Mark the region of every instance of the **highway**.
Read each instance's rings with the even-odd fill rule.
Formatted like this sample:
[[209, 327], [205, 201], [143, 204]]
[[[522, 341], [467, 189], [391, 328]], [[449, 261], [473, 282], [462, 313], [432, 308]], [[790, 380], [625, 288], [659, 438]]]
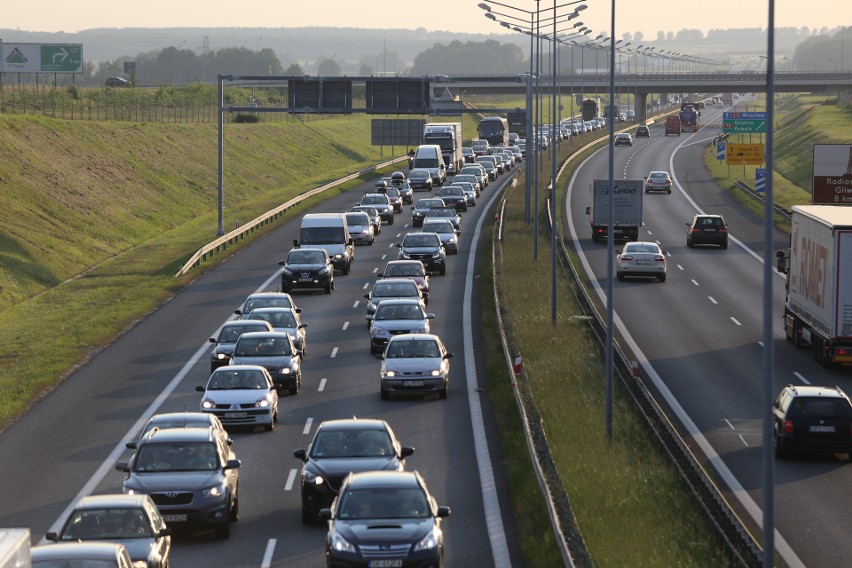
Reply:
[[[656, 193], [644, 195], [644, 224], [639, 239], [657, 241], [668, 254], [668, 281], [639, 280], [615, 281], [614, 304], [618, 341], [642, 367], [642, 375], [660, 401], [665, 401], [692, 450], [705, 456], [705, 462], [743, 518], [761, 521], [761, 405], [773, 402], [762, 400], [763, 283], [762, 278], [763, 220], [748, 212], [714, 182], [703, 165], [703, 150], [721, 130], [721, 109], [703, 109], [699, 132], [666, 137], [662, 122], [651, 127], [652, 138], [635, 138], [633, 146], [615, 148], [615, 179], [641, 179], [652, 170], [669, 170], [675, 181], [672, 194]], [[836, 458], [808, 457], [775, 461], [775, 510], [776, 546], [784, 563], [793, 566], [848, 566], [852, 545], [846, 535], [852, 498], [847, 490], [852, 478], [845, 456]], [[606, 288], [606, 245], [592, 242], [586, 209], [590, 179], [607, 176], [607, 148], [585, 160], [572, 177], [565, 208], [570, 236], [601, 302]], [[852, 393], [849, 371], [823, 369], [816, 364], [809, 350], [797, 350], [785, 340], [780, 321], [784, 302], [784, 277], [775, 273], [772, 294], [775, 315], [773, 338], [776, 357], [774, 393], [787, 384], [837, 385]], [[723, 214], [728, 224], [731, 238], [728, 250], [711, 247], [686, 248], [686, 221], [699, 212]], [[773, 234], [773, 250], [789, 247], [789, 237], [777, 229]], [[760, 529], [750, 521], [752, 532], [760, 536]]]
[[[429, 311], [437, 314], [431, 325], [452, 353], [449, 398], [379, 400], [379, 360], [370, 354], [364, 297], [387, 261], [397, 257], [393, 244], [411, 229], [409, 205], [377, 238], [374, 246], [358, 246], [350, 275], [337, 275], [333, 294], [294, 294], [308, 328], [308, 352], [303, 365], [303, 388], [297, 396], [281, 396], [279, 426], [271, 433], [238, 431], [231, 434], [240, 467], [240, 518], [227, 541], [216, 541], [211, 534], [175, 535], [172, 566], [264, 566], [313, 567], [324, 564], [325, 527], [301, 524], [298, 470], [302, 462], [293, 457], [294, 449], [306, 447], [321, 420], [355, 416], [387, 419], [402, 443], [417, 448], [405, 466], [420, 471], [439, 503], [453, 509], [443, 525], [446, 536], [445, 560], [448, 566], [507, 566], [520, 563], [496, 439], [493, 410], [476, 387], [487, 382], [476, 362], [479, 327], [468, 322], [478, 320], [477, 262], [469, 255], [480, 220], [497, 194], [498, 183], [493, 182], [463, 217], [460, 255], [449, 257], [447, 276], [432, 276]], [[276, 230], [203, 275], [84, 364], [0, 436], [0, 476], [6, 488], [0, 500], [0, 527], [27, 526], [35, 542], [58, 523], [81, 495], [120, 492], [123, 474], [113, 469], [114, 463], [130, 457], [123, 443], [133, 438], [151, 413], [199, 409], [200, 395], [194, 389], [209, 377], [208, 340], [252, 291], [277, 290], [278, 261], [284, 258], [298, 232], [300, 213]], [[344, 192], [315, 207], [312, 212], [344, 211], [354, 205], [370, 184]], [[417, 191], [415, 200], [431, 194]]]

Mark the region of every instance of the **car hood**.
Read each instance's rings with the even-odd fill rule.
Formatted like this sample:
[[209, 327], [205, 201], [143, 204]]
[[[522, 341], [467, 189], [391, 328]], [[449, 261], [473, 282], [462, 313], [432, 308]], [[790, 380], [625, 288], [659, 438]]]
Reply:
[[406, 330], [419, 329], [428, 325], [427, 320], [423, 319], [414, 320], [410, 319], [400, 319], [398, 320], [373, 320], [373, 327], [388, 330]]
[[233, 351], [236, 344], [236, 342], [221, 342], [216, 344], [213, 350], [213, 354], [225, 353], [230, 355]]
[[320, 460], [311, 460], [306, 464], [306, 468], [327, 478], [341, 478], [351, 472], [358, 472], [388, 470], [394, 470], [398, 469], [399, 461], [395, 456], [385, 457], [351, 458], [324, 458]]
[[[330, 243], [314, 244], [300, 243], [304, 246], [307, 246], [321, 248], [327, 252], [329, 256], [333, 257], [338, 254], [343, 254], [346, 248], [346, 245], [342, 243]], [[305, 265], [308, 266], [315, 266], [313, 265]], [[298, 265], [292, 265], [295, 266], [300, 266]]]
[[441, 369], [441, 358], [424, 358], [388, 358], [384, 359], [384, 371], [394, 371], [400, 373], [417, 372], [421, 372], [425, 370]]
[[193, 471], [189, 472], [156, 472], [148, 473], [136, 472], [124, 483], [136, 491], [140, 491], [147, 494], [169, 491], [193, 491], [216, 485], [222, 481], [223, 476], [221, 471]]
[[263, 389], [247, 389], [243, 390], [206, 390], [204, 396], [205, 398], [214, 402], [219, 405], [227, 404], [231, 405], [248, 404], [254, 403], [259, 399], [266, 395], [267, 391]]
[[371, 543], [382, 544], [397, 542], [406, 542], [415, 543], [424, 537], [435, 525], [433, 517], [422, 519], [378, 519], [345, 521], [335, 520], [334, 528], [348, 541], [363, 544]]
[[403, 252], [410, 254], [422, 254], [431, 253], [433, 254], [439, 252], [439, 248], [432, 246], [427, 247], [406, 247], [400, 250]]
[[146, 537], [142, 538], [118, 539], [109, 539], [109, 542], [115, 542], [123, 544], [126, 548], [132, 560], [135, 561], [143, 560], [147, 562], [149, 560], [149, 556], [155, 546], [155, 539], [151, 537]]
[[274, 355], [270, 356], [234, 356], [232, 360], [232, 364], [237, 365], [259, 365], [267, 368], [274, 367], [281, 367], [290, 366], [292, 360], [291, 356]]
[[[302, 271], [312, 271], [319, 270], [325, 267], [326, 265], [321, 263], [317, 263], [291, 264], [289, 263], [284, 266], [284, 269], [295, 272]], [[342, 249], [342, 245], [321, 245], [328, 251], [329, 247], [336, 246], [340, 246]]]

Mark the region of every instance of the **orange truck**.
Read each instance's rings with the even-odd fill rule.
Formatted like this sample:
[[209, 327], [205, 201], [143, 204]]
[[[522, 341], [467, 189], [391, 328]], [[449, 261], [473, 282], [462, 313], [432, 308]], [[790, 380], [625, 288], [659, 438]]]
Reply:
[[681, 120], [679, 116], [670, 116], [666, 117], [665, 132], [666, 137], [670, 134], [675, 134], [679, 136], [681, 135]]

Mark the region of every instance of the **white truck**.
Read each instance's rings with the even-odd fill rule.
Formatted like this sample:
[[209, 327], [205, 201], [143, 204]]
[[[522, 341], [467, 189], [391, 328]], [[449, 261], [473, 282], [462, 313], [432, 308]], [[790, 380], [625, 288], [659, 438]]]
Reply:
[[[621, 240], [638, 240], [639, 227], [643, 224], [642, 218], [643, 212], [643, 188], [644, 180], [613, 180], [614, 220], [614, 239]], [[609, 222], [609, 181], [605, 179], [596, 179], [591, 182], [589, 189], [590, 206], [585, 211], [589, 215], [593, 241], [598, 241], [607, 238]]]
[[441, 149], [448, 175], [454, 175], [460, 170], [463, 165], [464, 159], [462, 151], [462, 122], [450, 122], [448, 123], [429, 123], [424, 126], [423, 144], [428, 145], [438, 145]]
[[433, 186], [439, 186], [444, 183], [446, 176], [446, 167], [444, 163], [441, 147], [435, 144], [419, 145], [415, 152], [412, 169], [425, 169], [429, 171], [433, 182]]
[[812, 347], [815, 360], [826, 368], [835, 365], [852, 365], [852, 207], [821, 205], [803, 205], [792, 207], [791, 246], [789, 251], [777, 251], [777, 270], [787, 274], [787, 291], [784, 310], [783, 325], [786, 336], [796, 347], [807, 345]]
[[30, 541], [30, 530], [27, 528], [0, 528], [0, 568], [30, 568], [31, 564]]

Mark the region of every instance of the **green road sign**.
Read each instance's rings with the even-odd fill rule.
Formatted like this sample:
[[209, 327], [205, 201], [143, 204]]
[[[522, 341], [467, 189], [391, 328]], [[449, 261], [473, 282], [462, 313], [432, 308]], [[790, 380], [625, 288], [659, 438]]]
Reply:
[[766, 120], [748, 119], [723, 119], [723, 133], [766, 133]]
[[40, 45], [41, 69], [42, 72], [51, 72], [82, 73], [82, 45], [78, 44], [70, 44], [64, 45], [56, 44]]

